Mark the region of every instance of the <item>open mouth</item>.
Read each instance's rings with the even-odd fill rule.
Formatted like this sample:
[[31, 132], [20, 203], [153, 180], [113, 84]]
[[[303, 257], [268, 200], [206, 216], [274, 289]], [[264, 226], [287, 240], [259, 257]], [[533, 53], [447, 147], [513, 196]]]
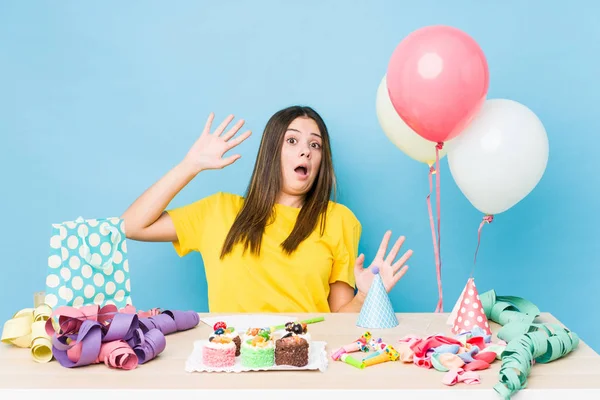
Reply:
[[302, 176], [306, 176], [308, 174], [307, 167], [303, 166], [299, 166], [295, 168], [295, 172], [300, 175]]

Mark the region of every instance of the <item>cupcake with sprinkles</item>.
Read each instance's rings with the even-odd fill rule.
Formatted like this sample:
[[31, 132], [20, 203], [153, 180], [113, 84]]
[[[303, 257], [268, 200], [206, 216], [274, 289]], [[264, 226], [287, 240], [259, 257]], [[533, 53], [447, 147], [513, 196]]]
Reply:
[[220, 321], [216, 323], [213, 327], [214, 332], [209, 338], [209, 340], [218, 336], [223, 336], [228, 338], [232, 340], [236, 347], [236, 357], [240, 356], [241, 344], [241, 339], [238, 332], [232, 327], [228, 327], [225, 322]]
[[307, 331], [306, 324], [294, 323], [288, 323], [286, 326], [286, 333], [280, 338], [276, 340], [275, 353], [275, 365], [286, 365], [298, 367], [303, 367], [309, 364], [309, 355], [310, 335]]
[[275, 364], [275, 347], [274, 342], [269, 330], [257, 328], [252, 328], [247, 331], [241, 346], [241, 364], [247, 368], [261, 368], [270, 367]]

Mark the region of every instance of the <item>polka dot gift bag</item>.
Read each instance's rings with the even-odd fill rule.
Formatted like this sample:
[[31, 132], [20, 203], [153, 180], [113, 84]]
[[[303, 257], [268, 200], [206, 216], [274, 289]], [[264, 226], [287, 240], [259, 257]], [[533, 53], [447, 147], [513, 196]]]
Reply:
[[52, 225], [46, 282], [46, 291], [45, 302], [53, 308], [64, 305], [76, 307], [95, 304], [100, 306], [115, 304], [119, 309], [131, 304], [129, 270], [123, 220], [115, 218], [85, 220], [81, 217], [76, 220]]

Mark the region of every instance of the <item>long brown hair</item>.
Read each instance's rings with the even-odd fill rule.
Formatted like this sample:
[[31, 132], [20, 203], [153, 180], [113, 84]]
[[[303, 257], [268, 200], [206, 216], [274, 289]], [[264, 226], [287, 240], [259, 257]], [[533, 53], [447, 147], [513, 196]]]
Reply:
[[227, 236], [221, 251], [221, 259], [230, 252], [237, 243], [243, 243], [245, 252], [249, 247], [252, 254], [259, 256], [264, 230], [274, 217], [274, 208], [278, 194], [282, 188], [281, 154], [285, 133], [292, 122], [299, 117], [307, 117], [315, 121], [322, 137], [322, 155], [318, 175], [306, 195], [292, 232], [281, 245], [284, 252], [289, 255], [314, 231], [320, 217], [320, 234], [322, 235], [325, 229], [327, 208], [332, 195], [335, 191], [335, 180], [328, 129], [320, 115], [310, 107], [292, 106], [279, 111], [270, 118], [264, 130], [251, 179], [247, 189], [244, 202]]

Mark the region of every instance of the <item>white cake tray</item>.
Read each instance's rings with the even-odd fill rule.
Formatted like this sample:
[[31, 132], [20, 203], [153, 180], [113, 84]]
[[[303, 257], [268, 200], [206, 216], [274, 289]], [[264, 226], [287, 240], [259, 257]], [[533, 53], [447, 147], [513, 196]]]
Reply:
[[202, 363], [202, 355], [203, 345], [209, 342], [207, 340], [199, 340], [194, 342], [194, 347], [192, 352], [188, 357], [185, 364], [185, 372], [236, 372], [234, 373], [253, 371], [287, 370], [288, 371], [311, 370], [318, 370], [322, 372], [326, 371], [328, 364], [328, 357], [326, 351], [326, 342], [322, 341], [311, 341], [309, 348], [309, 364], [303, 367], [298, 367], [283, 365], [275, 365], [270, 367], [260, 368], [248, 368], [241, 365], [241, 356], [236, 357], [236, 363], [230, 367], [217, 368], [207, 366]]

